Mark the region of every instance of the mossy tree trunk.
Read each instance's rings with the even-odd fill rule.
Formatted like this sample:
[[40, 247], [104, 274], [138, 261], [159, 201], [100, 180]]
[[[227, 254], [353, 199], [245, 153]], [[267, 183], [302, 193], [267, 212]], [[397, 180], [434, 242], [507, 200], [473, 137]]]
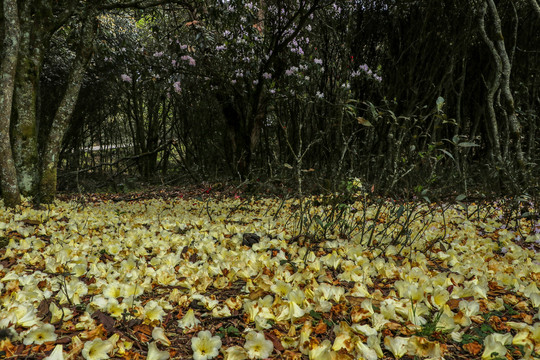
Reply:
[[58, 154], [60, 153], [62, 141], [68, 127], [70, 119], [76, 104], [87, 66], [92, 56], [93, 50], [94, 40], [97, 28], [97, 21], [95, 16], [89, 15], [81, 28], [81, 38], [79, 48], [67, 81], [67, 88], [55, 114], [49, 135], [45, 142], [41, 159], [40, 180], [39, 187], [40, 201], [47, 203], [53, 202], [56, 194]]
[[2, 50], [3, 54], [0, 70], [0, 175], [0, 184], [2, 196], [4, 200], [4, 204], [9, 207], [13, 207], [20, 204], [20, 198], [15, 165], [13, 160], [9, 134], [13, 92], [19, 45], [20, 34], [16, 0], [3, 0], [3, 6], [4, 22], [5, 26], [3, 44]]
[[17, 170], [18, 184], [22, 195], [33, 196], [37, 193], [38, 171], [38, 129], [37, 121], [38, 115], [37, 111], [39, 78], [43, 62], [46, 37], [44, 33], [43, 23], [40, 18], [40, 14], [33, 1], [25, 1], [19, 11], [21, 37], [16, 75], [15, 79], [14, 102], [11, 123], [11, 136], [13, 156]]

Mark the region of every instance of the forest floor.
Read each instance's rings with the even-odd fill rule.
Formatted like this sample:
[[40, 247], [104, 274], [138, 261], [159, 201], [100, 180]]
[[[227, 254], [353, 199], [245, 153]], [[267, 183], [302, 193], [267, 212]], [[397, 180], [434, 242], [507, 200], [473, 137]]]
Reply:
[[0, 356], [10, 359], [224, 359], [491, 359], [540, 359], [540, 224], [537, 219], [505, 207], [504, 202], [437, 204], [370, 199], [360, 193], [355, 202], [339, 196], [290, 199], [275, 197], [248, 197], [229, 188], [221, 192], [209, 189], [159, 190], [127, 194], [64, 195], [53, 205], [34, 208], [28, 204], [12, 211], [0, 206]]

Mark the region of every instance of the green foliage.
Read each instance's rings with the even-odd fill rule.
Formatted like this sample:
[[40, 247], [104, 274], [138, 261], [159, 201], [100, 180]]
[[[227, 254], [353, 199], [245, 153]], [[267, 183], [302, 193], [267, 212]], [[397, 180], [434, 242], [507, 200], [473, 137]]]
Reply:
[[421, 330], [416, 333], [416, 335], [423, 337], [429, 338], [431, 340], [439, 340], [436, 335], [439, 333], [438, 323], [443, 313], [444, 312], [440, 311], [439, 312], [432, 314], [426, 323], [426, 324], [422, 325]]
[[319, 313], [313, 310], [311, 310], [310, 313], [309, 313], [312, 318], [316, 320], [320, 320], [322, 319], [322, 315]]
[[229, 337], [240, 337], [241, 333], [239, 329], [233, 325], [228, 325], [230, 326], [223, 327], [223, 326], [218, 329], [217, 334], [219, 336], [222, 338]]

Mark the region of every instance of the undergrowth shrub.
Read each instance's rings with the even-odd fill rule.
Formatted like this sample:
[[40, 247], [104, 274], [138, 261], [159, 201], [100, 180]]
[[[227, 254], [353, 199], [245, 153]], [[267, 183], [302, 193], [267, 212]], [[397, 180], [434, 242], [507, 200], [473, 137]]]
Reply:
[[[295, 240], [302, 239], [308, 246], [320, 243], [327, 240], [346, 239], [366, 247], [378, 256], [384, 255], [391, 246], [394, 254], [401, 254], [405, 248], [419, 243], [425, 232], [435, 221], [435, 213], [438, 207], [423, 200], [419, 200], [411, 202], [390, 200], [375, 196], [372, 192], [365, 191], [359, 179], [352, 179], [342, 184], [340, 191], [325, 195], [298, 199], [290, 206], [291, 214], [288, 221], [293, 232]], [[430, 250], [439, 239], [435, 239], [424, 245], [424, 250]], [[441, 206], [443, 220], [445, 208]]]

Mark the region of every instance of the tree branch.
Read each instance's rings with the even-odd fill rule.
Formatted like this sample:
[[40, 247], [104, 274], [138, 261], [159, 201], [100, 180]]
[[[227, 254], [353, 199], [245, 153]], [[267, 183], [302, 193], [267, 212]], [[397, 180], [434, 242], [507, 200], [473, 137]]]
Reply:
[[134, 1], [124, 2], [122, 1], [105, 4], [98, 5], [97, 8], [101, 10], [126, 9], [130, 8], [135, 9], [145, 9], [166, 4], [172, 4], [170, 3], [178, 4], [182, 1], [174, 0], [156, 0], [152, 1], [146, 0], [136, 0]]
[[103, 167], [108, 166], [112, 167], [126, 161], [130, 161], [137, 160], [143, 157], [151, 155], [159, 152], [174, 144], [174, 140], [171, 139], [164, 143], [160, 146], [154, 150], [139, 154], [131, 156], [124, 157], [117, 160], [113, 162], [107, 163], [102, 163], [89, 167], [82, 169], [71, 171], [61, 174], [61, 176], [70, 176], [73, 174], [75, 174], [92, 171], [92, 170]]

